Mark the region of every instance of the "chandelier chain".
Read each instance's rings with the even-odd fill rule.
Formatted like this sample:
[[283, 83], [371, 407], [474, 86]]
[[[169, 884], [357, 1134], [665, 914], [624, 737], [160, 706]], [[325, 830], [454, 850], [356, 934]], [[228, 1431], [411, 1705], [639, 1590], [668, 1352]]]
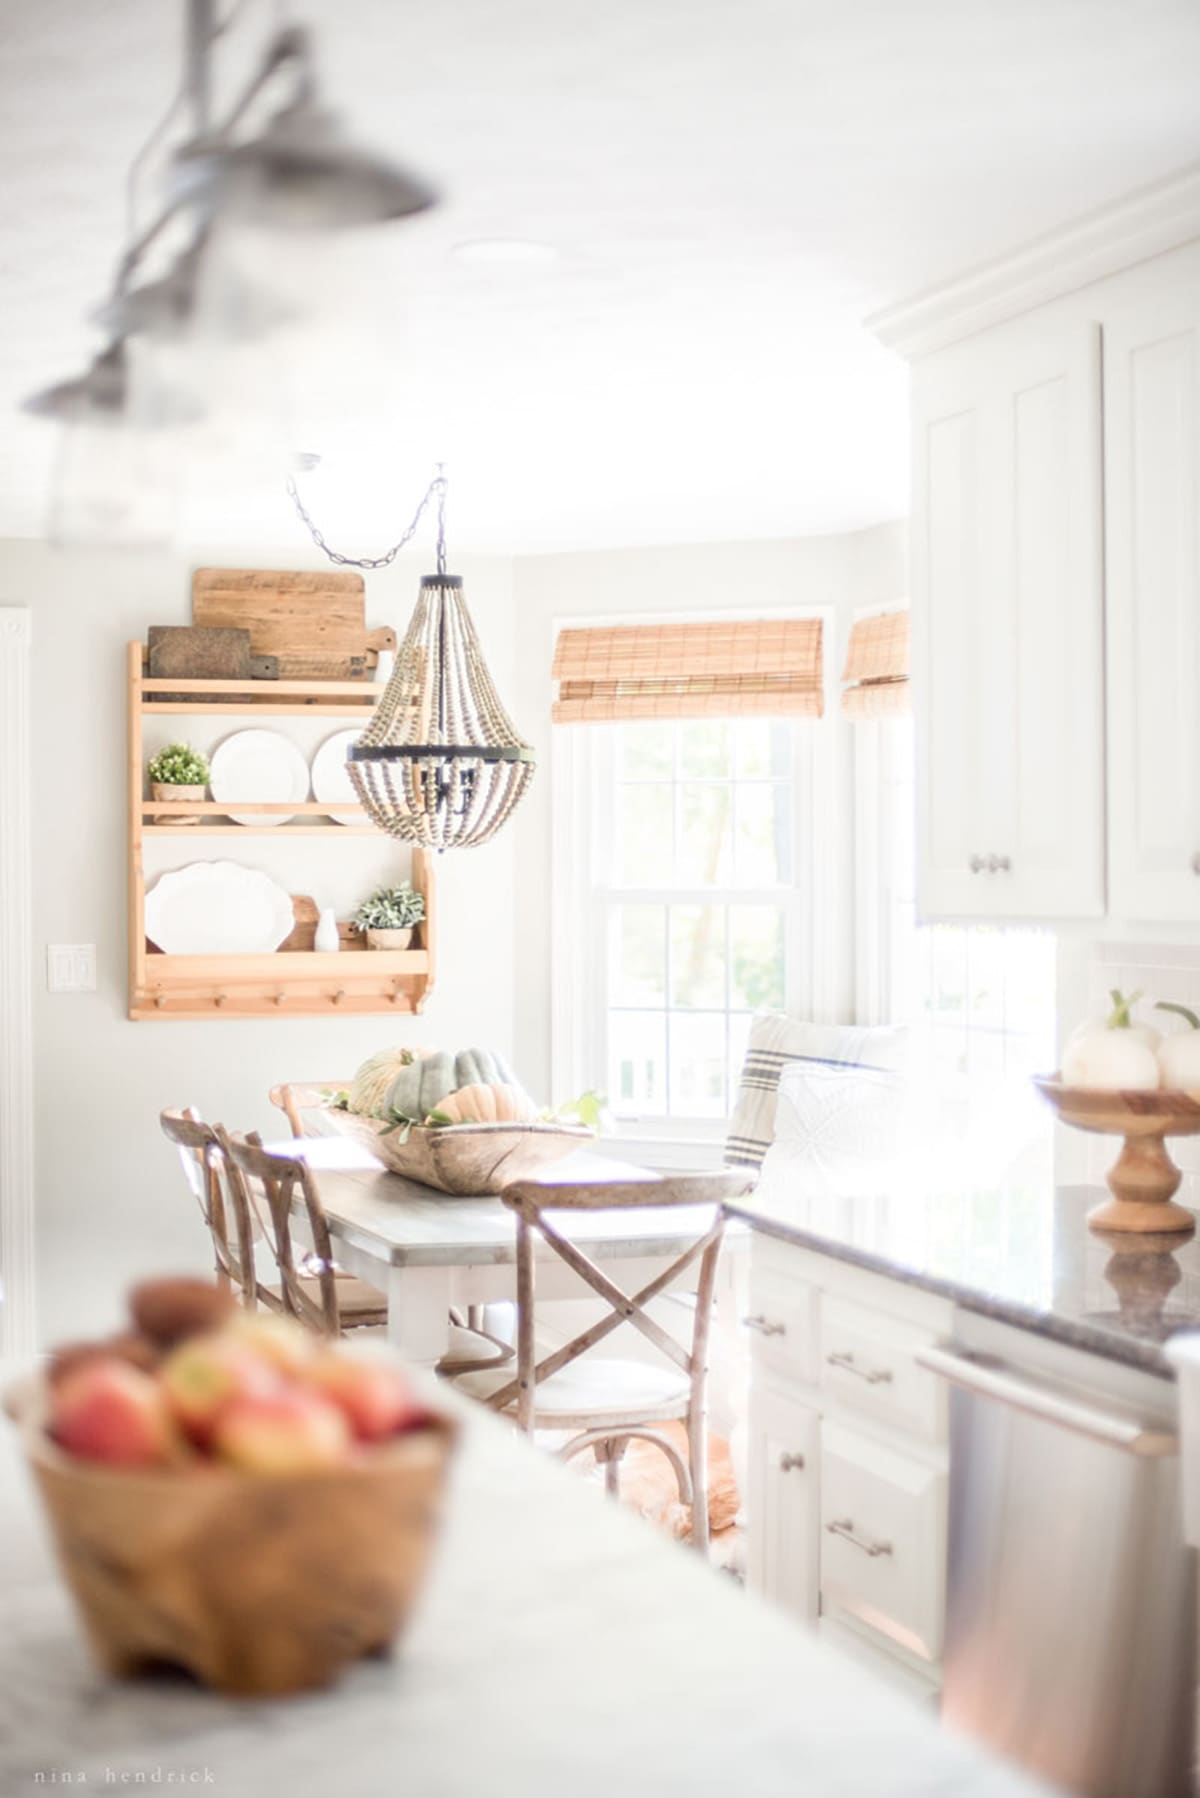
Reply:
[[390, 566], [398, 554], [412, 540], [429, 505], [436, 495], [437, 505], [437, 572], [444, 575], [446, 567], [444, 528], [445, 496], [448, 483], [439, 463], [438, 472], [423, 495], [405, 532], [386, 552], [377, 557], [356, 557], [344, 554], [331, 547], [302, 500], [294, 477], [289, 477], [286, 486], [297, 512], [315, 544], [329, 560], [338, 565], [370, 571]]

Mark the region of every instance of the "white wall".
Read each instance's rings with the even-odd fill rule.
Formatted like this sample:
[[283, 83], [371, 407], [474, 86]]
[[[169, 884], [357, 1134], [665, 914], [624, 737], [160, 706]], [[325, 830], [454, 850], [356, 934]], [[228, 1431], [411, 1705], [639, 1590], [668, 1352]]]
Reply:
[[[126, 1012], [126, 861], [124, 645], [152, 624], [190, 621], [190, 569], [209, 560], [236, 566], [242, 557], [51, 549], [42, 543], [0, 542], [0, 604], [32, 607], [34, 632], [33, 727], [35, 1131], [40, 1329], [48, 1341], [110, 1325], [123, 1287], [141, 1272], [206, 1265], [206, 1241], [156, 1117], [163, 1106], [191, 1104], [231, 1127], [283, 1134], [281, 1117], [267, 1104], [267, 1088], [281, 1078], [336, 1078], [380, 1045], [396, 1041], [484, 1042], [512, 1051], [513, 836], [507, 832], [483, 850], [444, 858], [439, 870], [440, 961], [436, 987], [424, 1017], [128, 1022]], [[511, 689], [514, 654], [511, 564], [479, 560], [458, 565], [502, 693]], [[98, 991], [90, 995], [48, 995], [45, 983], [45, 945], [89, 941], [97, 947]], [[403, 628], [426, 557], [366, 577], [368, 621]], [[323, 879], [318, 862], [295, 866], [301, 848], [256, 837], [221, 843], [221, 852], [279, 872], [289, 890], [311, 892]], [[243, 726], [244, 720], [167, 719], [198, 742]], [[297, 567], [316, 563], [293, 545], [275, 554], [258, 549], [242, 565]], [[153, 853], [175, 866], [194, 855], [186, 838], [166, 838]], [[341, 883], [354, 856], [377, 851], [370, 839], [346, 839], [337, 864]]]
[[[550, 676], [556, 620], [620, 615], [830, 606], [836, 615], [832, 641], [826, 644], [826, 670], [831, 696], [836, 696], [849, 626], [857, 610], [896, 602], [907, 594], [906, 526], [896, 522], [853, 534], [784, 541], [695, 545], [525, 558], [515, 564], [514, 595], [519, 631], [518, 663], [512, 708], [515, 719], [542, 751], [538, 777], [513, 826], [517, 855], [515, 970], [517, 1001], [515, 1017], [517, 1063], [533, 1091], [563, 1097], [550, 1064], [550, 969], [551, 764], [556, 736], [572, 727], [550, 725], [553, 686]], [[830, 980], [840, 1015], [849, 1017], [854, 976], [851, 957], [853, 854], [852, 729], [839, 718], [835, 698], [819, 728], [834, 765], [827, 789], [845, 827], [835, 830], [837, 866], [827, 871], [835, 893], [842, 895], [845, 926], [825, 952], [837, 961]]]

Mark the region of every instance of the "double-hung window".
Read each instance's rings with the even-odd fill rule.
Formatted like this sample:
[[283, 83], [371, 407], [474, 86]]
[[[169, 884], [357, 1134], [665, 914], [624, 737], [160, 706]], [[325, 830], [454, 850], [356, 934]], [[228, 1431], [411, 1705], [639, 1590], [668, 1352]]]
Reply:
[[753, 1015], [804, 1003], [811, 966], [810, 917], [814, 716], [722, 715], [714, 698], [710, 715], [633, 717], [572, 723], [556, 733], [555, 1062], [575, 1069], [575, 1083], [601, 1088], [623, 1134], [702, 1138], [721, 1136], [733, 1103]]

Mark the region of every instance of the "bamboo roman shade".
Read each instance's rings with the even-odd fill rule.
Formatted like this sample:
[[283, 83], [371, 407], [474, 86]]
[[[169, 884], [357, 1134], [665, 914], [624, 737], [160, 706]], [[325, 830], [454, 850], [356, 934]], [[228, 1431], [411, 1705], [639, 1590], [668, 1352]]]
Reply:
[[564, 629], [559, 635], [552, 669], [559, 693], [552, 712], [555, 722], [759, 715], [821, 717], [823, 708], [822, 621], [777, 619]]
[[859, 620], [852, 626], [843, 678], [842, 711], [847, 718], [858, 721], [906, 715], [911, 711], [909, 676], [909, 613], [906, 608]]

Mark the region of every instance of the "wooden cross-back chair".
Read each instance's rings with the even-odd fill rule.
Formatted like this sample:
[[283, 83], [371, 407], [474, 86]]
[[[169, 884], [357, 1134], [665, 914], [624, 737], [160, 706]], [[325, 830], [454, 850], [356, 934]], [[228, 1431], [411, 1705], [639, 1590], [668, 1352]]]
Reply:
[[242, 1181], [235, 1176], [223, 1147], [223, 1132], [204, 1122], [195, 1108], [162, 1110], [159, 1121], [165, 1135], [176, 1145], [187, 1181], [198, 1203], [212, 1243], [217, 1283], [223, 1290], [230, 1291], [245, 1308], [255, 1309], [259, 1300], [254, 1255], [254, 1226]]
[[348, 1090], [351, 1080], [336, 1080], [324, 1082], [295, 1082], [279, 1084], [270, 1088], [268, 1095], [271, 1103], [285, 1114], [293, 1138], [301, 1139], [310, 1134], [304, 1127], [303, 1112], [318, 1111], [322, 1106], [328, 1093]]
[[[259, 1286], [260, 1298], [324, 1335], [335, 1336], [364, 1327], [382, 1328], [387, 1322], [387, 1300], [384, 1292], [336, 1268], [327, 1217], [311, 1170], [301, 1158], [267, 1151], [256, 1132], [242, 1137], [220, 1135], [235, 1176], [241, 1179], [249, 1206], [248, 1181], [257, 1182], [265, 1197], [269, 1228], [281, 1285], [274, 1292]], [[447, 1350], [435, 1371], [448, 1376], [500, 1366], [513, 1359], [511, 1347], [480, 1330], [456, 1326], [448, 1331]], [[292, 1215], [299, 1199], [312, 1247], [298, 1259], [292, 1232]]]
[[[708, 1544], [707, 1414], [707, 1359], [714, 1286], [724, 1230], [723, 1202], [745, 1193], [754, 1183], [753, 1170], [731, 1169], [662, 1180], [555, 1184], [527, 1181], [507, 1186], [501, 1196], [516, 1214], [517, 1362], [515, 1377], [503, 1371], [467, 1375], [456, 1383], [500, 1412], [514, 1416], [519, 1429], [531, 1435], [536, 1429], [574, 1432], [558, 1453], [565, 1460], [589, 1448], [604, 1466], [607, 1490], [618, 1491], [620, 1463], [630, 1440], [640, 1438], [658, 1445], [674, 1469], [682, 1504], [692, 1506], [692, 1542], [702, 1552]], [[708, 1207], [705, 1221], [695, 1241], [634, 1294], [625, 1291], [570, 1239], [569, 1231], [546, 1213], [580, 1214], [634, 1208], [687, 1207]], [[538, 1239], [608, 1305], [608, 1314], [539, 1360], [535, 1345], [536, 1247]], [[690, 1347], [684, 1347], [649, 1314], [649, 1305], [698, 1264]], [[590, 1351], [623, 1325], [633, 1326], [660, 1354], [658, 1364], [590, 1355]], [[680, 1421], [686, 1428], [687, 1458], [655, 1425]]]
[[[338, 1336], [347, 1328], [386, 1324], [386, 1295], [358, 1281], [347, 1283], [336, 1270], [328, 1223], [312, 1174], [303, 1160], [266, 1151], [256, 1133], [227, 1136], [224, 1145], [234, 1169], [246, 1181], [256, 1181], [266, 1200], [265, 1212], [259, 1207], [259, 1216], [269, 1233], [280, 1282], [276, 1293], [259, 1292], [265, 1302], [293, 1316], [312, 1329], [330, 1336]], [[292, 1211], [298, 1197], [301, 1201], [311, 1247], [298, 1261], [292, 1229]], [[349, 1284], [366, 1292], [339, 1290]]]

